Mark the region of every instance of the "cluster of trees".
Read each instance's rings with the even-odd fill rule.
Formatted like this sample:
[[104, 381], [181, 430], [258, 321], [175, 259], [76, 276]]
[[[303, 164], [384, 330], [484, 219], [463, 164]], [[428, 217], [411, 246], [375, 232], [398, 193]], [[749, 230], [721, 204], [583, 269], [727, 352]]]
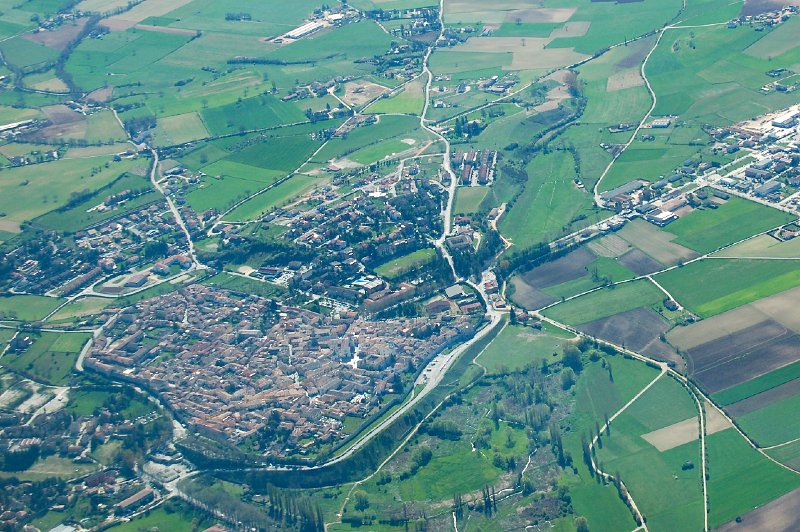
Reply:
[[466, 137], [470, 139], [480, 134], [484, 128], [478, 121], [473, 120], [469, 121], [465, 115], [456, 119], [454, 127], [454, 136], [459, 139]]

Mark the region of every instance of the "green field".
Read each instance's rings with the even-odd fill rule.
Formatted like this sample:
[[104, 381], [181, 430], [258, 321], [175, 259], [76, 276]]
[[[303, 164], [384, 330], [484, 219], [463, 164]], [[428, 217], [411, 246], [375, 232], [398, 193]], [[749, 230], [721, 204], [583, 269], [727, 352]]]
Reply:
[[214, 525], [214, 520], [209, 518], [207, 514], [196, 511], [184, 503], [170, 500], [160, 507], [135, 518], [127, 522], [107, 528], [116, 532], [138, 532], [144, 530], [176, 530], [184, 530], [201, 529]]
[[80, 350], [92, 335], [88, 333], [61, 334], [57, 333], [41, 333], [30, 347], [21, 354], [6, 354], [2, 360], [2, 364], [38, 382], [42, 382], [46, 384], [61, 385], [67, 382]]
[[[622, 414], [612, 422], [610, 436], [603, 436], [602, 447], [596, 451], [602, 469], [612, 473], [618, 471], [643, 514], [647, 516], [648, 527], [652, 530], [689, 530], [703, 528], [703, 508], [700, 465], [700, 449], [698, 440], [661, 452], [640, 436], [697, 415], [696, 405], [684, 388], [670, 377], [663, 377]], [[691, 461], [696, 467], [684, 471], [682, 465]]]
[[[95, 410], [102, 409], [105, 403], [113, 393], [111, 391], [90, 389], [79, 389], [70, 392], [69, 399], [67, 406], [68, 411], [78, 416], [92, 416]], [[147, 414], [153, 411], [155, 407], [153, 403], [149, 402], [142, 396], [138, 395], [131, 397], [126, 394], [126, 405], [119, 413], [126, 419], [133, 419]]]
[[796, 218], [781, 211], [753, 202], [735, 197], [733, 197], [724, 204], [713, 210], [696, 210], [669, 225], [666, 230], [678, 237], [673, 241], [702, 253], [707, 253], [794, 220]]
[[381, 98], [368, 108], [366, 112], [373, 114], [402, 114], [419, 115], [422, 111], [424, 103], [424, 85], [422, 79], [411, 81], [411, 82], [390, 97], [386, 98]]
[[644, 279], [626, 283], [596, 291], [557, 305], [548, 309], [544, 312], [546, 316], [559, 322], [571, 325], [578, 325], [614, 315], [641, 307], [656, 305], [664, 299], [665, 295], [649, 280]]
[[489, 374], [504, 373], [523, 369], [531, 365], [537, 367], [541, 360], [546, 360], [550, 363], [559, 361], [564, 346], [568, 344], [573, 335], [555, 327], [546, 324], [542, 330], [536, 330], [529, 327], [508, 325], [479, 356], [476, 362], [484, 366]]
[[800, 361], [798, 361], [745, 382], [712, 395], [712, 397], [717, 404], [725, 406], [758, 394], [776, 387], [793, 380], [800, 378]]
[[584, 190], [578, 189], [572, 180], [575, 176], [573, 158], [568, 154], [561, 151], [535, 157], [526, 168], [528, 179], [523, 192], [506, 214], [500, 219], [499, 230], [517, 247], [523, 249], [543, 241], [548, 241], [593, 223], [600, 214], [592, 208], [593, 202], [590, 194]]
[[254, 294], [263, 297], [274, 297], [279, 296], [285, 293], [286, 289], [282, 286], [230, 274], [225, 272], [222, 272], [205, 280], [203, 283], [212, 286], [223, 288], [234, 291]]
[[791, 467], [796, 470], [800, 469], [800, 441], [772, 449], [766, 452], [769, 456]]
[[796, 261], [789, 260], [727, 259], [706, 259], [657, 275], [656, 279], [681, 303], [700, 316], [706, 318], [800, 285], [800, 270]]
[[570, 429], [564, 436], [564, 445], [574, 458], [573, 462], [579, 474], [565, 474], [560, 483], [569, 486], [576, 514], [586, 517], [591, 530], [634, 530], [636, 526], [629, 510], [623, 503], [613, 486], [597, 483], [581, 459], [581, 434], [586, 434], [619, 409], [658, 375], [657, 371], [643, 364], [620, 357], [606, 357], [606, 363], [614, 372], [610, 372], [599, 363], [589, 364], [580, 375], [576, 387], [576, 411], [567, 419]]
[[489, 192], [489, 187], [457, 187], [454, 208], [455, 214], [469, 214], [477, 212], [482, 202]]
[[[368, 148], [378, 150], [374, 153], [362, 150], [361, 159], [370, 162], [374, 161], [391, 152], [390, 147], [394, 147], [398, 150], [411, 148], [407, 145], [399, 146], [401, 138], [414, 138], [421, 135], [418, 118], [409, 116], [381, 116], [378, 123], [371, 125], [359, 127], [351, 131], [344, 137], [331, 139], [314, 158], [313, 162], [326, 163], [333, 158], [346, 157], [355, 152]], [[384, 146], [387, 141], [391, 142], [391, 146]], [[375, 148], [383, 143], [384, 147]], [[428, 137], [424, 133], [422, 137]]]
[[797, 415], [800, 410], [800, 395], [780, 400], [737, 418], [736, 420], [742, 430], [755, 442], [762, 447], [777, 445], [800, 437], [800, 416]]
[[201, 112], [202, 120], [211, 134], [216, 135], [235, 133], [242, 131], [269, 128], [279, 125], [307, 121], [306, 117], [301, 109], [295, 104], [291, 102], [283, 102], [274, 96], [263, 94], [258, 96], [218, 107], [207, 109]]
[[124, 159], [119, 162], [113, 162], [111, 157], [98, 157], [89, 159], [66, 159], [58, 161], [7, 169], [0, 173], [0, 188], [9, 192], [0, 196], [0, 211], [5, 214], [3, 220], [17, 223], [21, 223], [63, 206], [68, 202], [72, 194], [87, 190], [94, 190], [107, 184], [142, 162], [137, 160]]
[[[784, 93], [773, 92], [767, 95], [760, 93], [760, 87], [771, 80], [764, 73], [773, 68], [788, 68], [797, 63], [800, 56], [800, 47], [787, 49], [778, 45], [796, 28], [796, 21], [771, 31], [756, 32], [745, 24], [733, 31], [723, 26], [672, 30], [666, 34], [647, 65], [647, 74], [658, 97], [655, 115], [680, 115], [682, 120], [691, 120], [699, 124], [706, 123], [724, 125], [764, 113], [769, 109], [783, 108], [794, 102], [794, 97]], [[776, 56], [767, 58], [759, 58], [759, 41], [765, 42], [763, 48], [773, 50]], [[755, 54], [742, 52], [756, 49]]]
[[409, 271], [415, 270], [429, 262], [436, 256], [436, 251], [431, 248], [417, 250], [406, 255], [393, 259], [374, 268], [376, 274], [387, 279], [392, 280], [402, 276]]
[[24, 321], [35, 321], [43, 318], [65, 301], [61, 299], [42, 296], [30, 295], [18, 295], [12, 296], [0, 297], [0, 318], [9, 319], [14, 319]]
[[261, 216], [289, 202], [301, 194], [308, 191], [316, 185], [320, 183], [318, 179], [301, 174], [297, 174], [290, 179], [270, 189], [256, 197], [244, 203], [229, 214], [225, 218], [232, 221], [244, 221], [256, 219]]
[[154, 143], [159, 146], [181, 144], [194, 140], [201, 139], [208, 137], [209, 133], [198, 113], [192, 112], [157, 119], [157, 128], [154, 134]]
[[78, 318], [98, 313], [108, 306], [114, 303], [114, 301], [106, 298], [92, 297], [85, 298], [76, 300], [66, 305], [53, 315], [51, 319], [55, 321]]
[[77, 464], [68, 458], [63, 458], [56, 455], [51, 455], [44, 459], [40, 459], [29, 468], [22, 472], [0, 472], [0, 477], [8, 479], [14, 477], [22, 481], [42, 481], [49, 478], [57, 477], [66, 480], [82, 477], [98, 469], [98, 464], [92, 463]]
[[710, 478], [708, 482], [709, 506], [710, 513], [709, 522], [710, 527], [717, 527], [800, 486], [800, 475], [790, 472], [771, 462], [747, 444], [745, 440], [733, 429], [728, 429], [706, 437]]
[[[36, 223], [51, 229], [66, 231], [77, 231], [92, 225], [142, 207], [163, 197], [154, 190], [148, 178], [130, 173], [125, 173], [105, 186], [96, 190], [96, 194], [66, 209], [57, 209], [37, 218]], [[134, 190], [144, 192], [116, 209], [103, 211], [89, 210], [107, 197], [125, 190]], [[144, 166], [140, 165], [133, 170], [144, 169]]]

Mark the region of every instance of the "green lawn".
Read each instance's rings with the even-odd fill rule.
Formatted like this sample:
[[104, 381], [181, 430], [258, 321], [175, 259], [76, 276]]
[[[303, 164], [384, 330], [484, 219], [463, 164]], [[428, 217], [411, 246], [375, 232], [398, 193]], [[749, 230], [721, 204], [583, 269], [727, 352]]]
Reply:
[[436, 255], [436, 251], [431, 248], [417, 250], [409, 254], [393, 259], [374, 268], [375, 273], [380, 276], [390, 280], [400, 277], [410, 271], [417, 269], [432, 260]]
[[16, 295], [14, 296], [0, 297], [0, 318], [9, 319], [15, 319], [25, 321], [33, 321], [42, 319], [59, 305], [65, 301], [61, 299], [42, 296], [30, 295]]
[[657, 275], [656, 279], [682, 304], [702, 317], [706, 318], [800, 285], [800, 270], [796, 261], [787, 260], [727, 259], [706, 259]]
[[410, 478], [400, 483], [399, 492], [403, 500], [430, 501], [451, 499], [453, 494], [470, 492], [479, 489], [486, 484], [490, 485], [496, 482], [500, 475], [500, 471], [493, 466], [489, 458], [485, 457], [480, 453], [472, 453], [469, 442], [465, 439], [456, 445], [456, 450], [449, 454], [435, 457]]
[[664, 294], [649, 280], [643, 279], [607, 288], [602, 289], [555, 306], [545, 311], [545, 315], [557, 321], [571, 325], [578, 325], [638, 308], [657, 304], [665, 298]]
[[196, 528], [201, 530], [214, 524], [214, 520], [209, 518], [207, 514], [198, 512], [191, 507], [181, 502], [168, 501], [156, 509], [146, 513], [126, 523], [119, 524], [107, 529], [116, 532], [135, 532], [157, 530], [166, 531], [192, 530]]
[[669, 225], [667, 231], [678, 237], [673, 241], [702, 253], [708, 253], [748, 237], [794, 220], [793, 216], [778, 210], [740, 198], [733, 197], [715, 210], [696, 210]]
[[469, 214], [477, 212], [482, 202], [489, 192], [489, 187], [457, 187], [454, 205], [454, 213], [459, 214]]
[[536, 367], [542, 359], [552, 363], [560, 360], [562, 349], [573, 335], [549, 325], [540, 330], [536, 330], [529, 327], [517, 325], [508, 325], [492, 342], [478, 358], [477, 362], [484, 366], [489, 374], [505, 373], [522, 369], [532, 364]]
[[206, 284], [234, 291], [249, 293], [265, 297], [275, 297], [284, 294], [286, 289], [282, 286], [230, 274], [225, 272], [222, 272], [202, 282]]
[[800, 486], [800, 475], [790, 472], [771, 462], [747, 444], [735, 430], [731, 428], [706, 437], [710, 478], [708, 485], [710, 519], [708, 524], [712, 527], [717, 527]]

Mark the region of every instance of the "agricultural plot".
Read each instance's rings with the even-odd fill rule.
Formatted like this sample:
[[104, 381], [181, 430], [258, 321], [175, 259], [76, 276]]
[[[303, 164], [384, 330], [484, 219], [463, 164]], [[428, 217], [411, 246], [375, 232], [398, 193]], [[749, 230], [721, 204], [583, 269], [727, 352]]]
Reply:
[[724, 406], [732, 404], [739, 404], [743, 401], [749, 398], [766, 392], [787, 383], [793, 382], [800, 378], [800, 362], [796, 362], [754, 378], [746, 382], [720, 392], [716, 393], [712, 397], [716, 403]]
[[703, 526], [703, 505], [700, 475], [700, 442], [694, 441], [661, 451], [643, 437], [659, 429], [673, 425], [697, 414], [695, 404], [685, 389], [670, 377], [662, 377], [612, 423], [610, 435], [603, 435], [601, 444], [597, 450], [597, 457], [602, 468], [611, 472], [618, 471], [642, 511], [647, 517], [648, 528], [655, 530], [689, 530]]
[[[381, 116], [376, 124], [359, 127], [351, 131], [344, 137], [331, 139], [313, 158], [313, 162], [325, 164], [332, 160], [349, 158], [353, 153], [360, 152], [360, 158], [368, 162], [372, 162], [379, 159], [395, 150], [410, 149], [420, 139], [425, 139], [431, 136], [419, 128], [419, 119], [409, 116]], [[413, 143], [402, 141], [406, 139], [413, 140]]]
[[[99, 157], [92, 159], [67, 159], [59, 161], [7, 169], [0, 174], [0, 189], [13, 192], [0, 196], [0, 211], [6, 214], [0, 221], [4, 230], [17, 232], [21, 223], [61, 207], [69, 201], [71, 194], [87, 189], [94, 189], [102, 187], [141, 162], [129, 158], [115, 163], [111, 157]], [[18, 201], [23, 193], [26, 198], [25, 202]]]
[[486, 368], [489, 374], [502, 374], [511, 371], [518, 371], [530, 366], [537, 367], [544, 359], [550, 363], [558, 361], [564, 346], [572, 341], [573, 335], [552, 326], [546, 325], [540, 331], [529, 327], [508, 325], [481, 354], [475, 361]]
[[746, 304], [790, 289], [800, 285], [800, 270], [796, 261], [789, 260], [731, 259], [706, 259], [657, 275], [656, 280], [662, 285], [681, 303], [700, 316], [705, 318], [713, 316]]
[[32, 295], [12, 295], [8, 296], [0, 297], [0, 318], [7, 319], [13, 319], [23, 321], [36, 321], [42, 319], [65, 301], [63, 299]]
[[795, 530], [800, 528], [800, 518], [795, 511], [800, 504], [800, 489], [796, 489], [764, 505], [745, 513], [736, 520], [730, 522], [716, 529], [720, 532], [730, 532], [734, 531], [745, 532], [756, 532], [762, 530]]
[[626, 225], [615, 234], [654, 260], [666, 266], [671, 266], [697, 257], [699, 253], [674, 242], [676, 237], [642, 220], [635, 220]]
[[647, 280], [643, 279], [599, 290], [559, 304], [546, 310], [545, 315], [559, 322], [574, 325], [580, 325], [635, 309], [656, 306], [662, 302], [665, 296], [654, 284]]
[[307, 121], [306, 117], [297, 105], [292, 102], [283, 102], [279, 99], [267, 94], [263, 94], [245, 100], [203, 110], [201, 114], [203, 122], [213, 135], [222, 135], [272, 127], [280, 125]]
[[800, 437], [800, 418], [797, 414], [800, 409], [800, 381], [793, 381], [768, 391], [727, 407], [728, 411], [734, 415], [739, 426], [755, 443], [762, 447], [767, 447], [781, 444], [795, 440]]
[[10, 39], [0, 42], [0, 51], [7, 62], [21, 69], [34, 68], [45, 65], [58, 57], [58, 51], [20, 36], [17, 36]]
[[[605, 363], [590, 363], [580, 375], [576, 387], [576, 401], [575, 412], [567, 419], [570, 429], [564, 436], [564, 447], [575, 457], [581, 456], [581, 435], [595, 429], [596, 423], [602, 424], [605, 417], [613, 414], [658, 375], [657, 371], [643, 364], [617, 356], [605, 358]], [[629, 509], [624, 505], [613, 487], [597, 483], [582, 460], [573, 460], [579, 475], [565, 475], [563, 483], [569, 486], [576, 513], [586, 518], [591, 530], [626, 530], [635, 528]]]
[[393, 95], [379, 99], [365, 111], [374, 114], [403, 114], [418, 115], [422, 111], [424, 103], [424, 85], [423, 78], [420, 77], [407, 84]]
[[256, 219], [280, 206], [287, 204], [294, 198], [322, 182], [318, 179], [301, 174], [298, 174], [244, 203], [224, 218], [231, 221], [247, 221]]
[[194, 140], [207, 138], [209, 133], [197, 112], [193, 112], [158, 119], [156, 131], [153, 134], [153, 142], [157, 145], [173, 145], [182, 144]]
[[8, 353], [3, 357], [3, 365], [36, 381], [54, 385], [65, 384], [71, 372], [79, 352], [91, 335], [87, 333], [68, 334], [48, 333], [41, 333], [30, 347], [20, 354]]
[[[146, 172], [145, 161], [140, 161], [140, 166], [132, 168], [130, 173], [125, 173], [105, 186], [95, 189], [95, 193], [83, 201], [73, 204], [68, 208], [57, 209], [35, 219], [36, 224], [55, 230], [78, 231], [89, 226], [133, 210], [160, 199], [159, 194], [152, 190], [150, 180], [142, 175]], [[134, 190], [143, 191], [140, 195], [128, 201], [120, 208], [106, 211], [90, 210], [110, 195], [119, 193], [125, 190]]]
[[646, 130], [643, 134], [653, 135], [654, 140], [647, 141], [637, 140], [621, 154], [612, 168], [603, 180], [600, 187], [602, 191], [610, 190], [638, 178], [653, 182], [670, 175], [686, 161], [694, 156], [710, 143], [709, 136], [697, 127], [691, 126], [676, 126], [663, 130]]
[[115, 302], [106, 298], [92, 297], [85, 298], [76, 300], [68, 304], [63, 307], [51, 317], [52, 321], [68, 320], [93, 315], [100, 312], [106, 307]]
[[[677, 115], [696, 124], [706, 123], [725, 125], [794, 103], [794, 97], [777, 91], [764, 95], [759, 89], [771, 79], [764, 73], [775, 68], [790, 68], [800, 59], [800, 48], [795, 46], [783, 52], [781, 44], [797, 25], [795, 20], [791, 27], [782, 25], [776, 29], [757, 32], [745, 25], [731, 31], [723, 25], [700, 28], [671, 30], [665, 36], [647, 64], [647, 74], [655, 91], [659, 96], [654, 114], [658, 116]], [[768, 58], [760, 58], [757, 43], [768, 38], [763, 47], [775, 50], [775, 55]], [[755, 54], [746, 53], [751, 47], [755, 47]]]
[[456, 53], [471, 54], [511, 54], [511, 65], [503, 66], [503, 70], [541, 70], [545, 71], [577, 63], [589, 57], [576, 52], [570, 48], [546, 48], [551, 41], [551, 38], [521, 37], [473, 37], [464, 44], [455, 47], [452, 51]]
[[578, 329], [594, 337], [602, 338], [626, 347], [632, 350], [657, 359], [670, 362], [680, 369], [684, 367], [684, 361], [672, 347], [661, 339], [663, 334], [672, 328], [672, 324], [650, 307], [640, 307], [635, 309], [619, 313], [579, 325]]
[[791, 240], [786, 241], [780, 240], [768, 234], [764, 234], [724, 249], [719, 252], [712, 255], [713, 257], [736, 258], [766, 258], [789, 259], [800, 259], [800, 238], [796, 238]]
[[676, 236], [675, 242], [701, 253], [710, 252], [797, 219], [790, 214], [753, 202], [739, 198], [733, 197], [716, 209], [695, 210], [669, 225], [666, 230]]
[[581, 161], [581, 178], [588, 188], [593, 187], [596, 180], [604, 171], [611, 159], [611, 154], [600, 146], [625, 143], [630, 137], [630, 132], [611, 133], [607, 128], [612, 125], [638, 123], [649, 109], [650, 95], [642, 85], [644, 81], [638, 71], [641, 63], [654, 42], [651, 37], [612, 50], [599, 58], [579, 67], [579, 78], [583, 83], [582, 90], [587, 99], [586, 107], [580, 120], [563, 133], [565, 141], [572, 143], [578, 151]]
[[540, 308], [556, 302], [560, 299], [574, 296], [601, 286], [609, 282], [617, 282], [633, 278], [635, 275], [625, 264], [626, 253], [621, 258], [605, 256], [595, 252], [591, 247], [586, 246], [571, 252], [565, 256], [539, 266], [512, 279], [515, 288], [514, 299], [526, 308]]
[[709, 497], [709, 525], [714, 528], [734, 520], [738, 516], [743, 516], [752, 509], [760, 507], [795, 489], [800, 486], [800, 476], [773, 463], [753, 449], [734, 429], [729, 429], [706, 437], [709, 469], [708, 491]]
[[788, 466], [796, 471], [800, 472], [800, 441], [795, 442], [773, 448], [766, 451], [769, 456]]
[[667, 334], [667, 340], [686, 355], [689, 374], [708, 392], [713, 394], [731, 388], [731, 400], [737, 400], [753, 394], [781, 384], [781, 378], [767, 377], [743, 388], [741, 392], [734, 392], [736, 386], [794, 363], [800, 359], [796, 349], [800, 324], [796, 314], [791, 310], [800, 289], [795, 288], [760, 300], [691, 325], [674, 329]]
[[593, 206], [591, 195], [575, 185], [574, 161], [568, 152], [555, 152], [533, 158], [526, 169], [529, 178], [524, 190], [517, 201], [500, 220], [499, 230], [518, 247], [525, 248], [540, 242], [552, 240], [560, 236], [594, 223], [600, 214]]

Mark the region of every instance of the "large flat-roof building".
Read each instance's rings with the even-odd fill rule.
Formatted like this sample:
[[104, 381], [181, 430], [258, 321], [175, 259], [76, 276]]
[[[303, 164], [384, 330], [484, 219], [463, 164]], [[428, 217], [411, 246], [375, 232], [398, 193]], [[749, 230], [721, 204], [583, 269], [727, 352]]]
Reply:
[[797, 123], [797, 118], [799, 113], [796, 111], [790, 111], [773, 119], [772, 124], [774, 127], [785, 128], [789, 128], [794, 127]]

